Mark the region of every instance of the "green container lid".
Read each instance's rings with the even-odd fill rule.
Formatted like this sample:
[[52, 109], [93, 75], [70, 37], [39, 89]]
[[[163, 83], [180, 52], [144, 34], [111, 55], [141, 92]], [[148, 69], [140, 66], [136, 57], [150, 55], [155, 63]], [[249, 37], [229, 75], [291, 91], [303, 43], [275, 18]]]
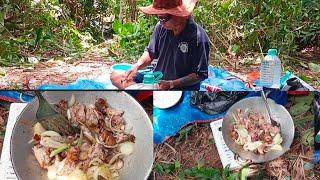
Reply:
[[278, 54], [277, 49], [269, 49], [268, 51], [268, 55], [275, 56], [279, 55]]
[[146, 84], [153, 84], [158, 83], [158, 82], [163, 76], [162, 72], [158, 71], [154, 71], [156, 72], [149, 72], [145, 74], [144, 73], [143, 79], [143, 83]]
[[152, 74], [145, 74], [143, 79], [143, 83], [146, 84], [152, 84], [156, 83], [155, 76]]

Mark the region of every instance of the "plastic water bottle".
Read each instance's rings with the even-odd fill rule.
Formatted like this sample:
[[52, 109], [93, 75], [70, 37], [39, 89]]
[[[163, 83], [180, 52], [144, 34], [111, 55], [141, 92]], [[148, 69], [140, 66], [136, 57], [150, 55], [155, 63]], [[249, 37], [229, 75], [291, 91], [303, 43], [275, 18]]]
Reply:
[[276, 55], [278, 54], [276, 49], [269, 49], [268, 52], [267, 56], [265, 56], [261, 63], [260, 68], [260, 86], [270, 88], [280, 88], [281, 68], [281, 62], [278, 56]]
[[315, 141], [318, 143], [320, 143], [320, 131], [316, 134], [315, 139]]

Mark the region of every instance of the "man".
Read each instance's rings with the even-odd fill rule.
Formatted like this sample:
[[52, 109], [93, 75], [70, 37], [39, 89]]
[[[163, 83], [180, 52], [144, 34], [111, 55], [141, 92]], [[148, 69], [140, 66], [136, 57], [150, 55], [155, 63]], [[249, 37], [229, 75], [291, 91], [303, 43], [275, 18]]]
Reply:
[[159, 22], [156, 26], [148, 46], [143, 54], [133, 66], [133, 68], [123, 75], [119, 74], [113, 75], [111, 79], [117, 87], [124, 88], [135, 83], [135, 82], [139, 83], [136, 78], [138, 70], [143, 68], [151, 64], [152, 60], [157, 59], [157, 63], [153, 71], [161, 71], [163, 74], [163, 80], [159, 81], [159, 87], [163, 90], [175, 89], [190, 90], [200, 90], [200, 82], [208, 77], [209, 40], [207, 35], [203, 28], [196, 23], [191, 16], [192, 11], [197, 3], [197, 0], [154, 0], [153, 5], [142, 7], [139, 9], [147, 15], [158, 15]]

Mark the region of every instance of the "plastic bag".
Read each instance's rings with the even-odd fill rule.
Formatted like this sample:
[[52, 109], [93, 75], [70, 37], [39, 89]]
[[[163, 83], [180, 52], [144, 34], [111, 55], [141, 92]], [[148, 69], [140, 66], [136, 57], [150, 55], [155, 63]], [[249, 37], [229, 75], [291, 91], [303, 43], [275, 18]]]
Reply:
[[219, 92], [206, 92], [193, 91], [191, 94], [190, 100], [191, 104], [192, 105], [196, 107], [202, 111], [207, 113], [208, 114], [212, 115], [224, 112], [236, 102], [248, 95], [248, 92], [240, 91], [227, 92], [223, 91]]

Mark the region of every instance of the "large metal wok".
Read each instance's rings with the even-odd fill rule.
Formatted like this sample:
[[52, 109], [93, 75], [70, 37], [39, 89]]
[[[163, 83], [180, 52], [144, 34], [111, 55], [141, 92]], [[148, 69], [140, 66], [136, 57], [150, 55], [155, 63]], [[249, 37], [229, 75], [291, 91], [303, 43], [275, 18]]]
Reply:
[[247, 160], [253, 163], [260, 163], [270, 161], [275, 159], [279, 157], [289, 150], [293, 140], [294, 136], [294, 124], [291, 116], [287, 110], [282, 106], [277, 104], [272, 100], [268, 98], [268, 103], [270, 107], [271, 113], [273, 117], [280, 125], [281, 131], [281, 135], [283, 139], [282, 145], [283, 149], [282, 151], [271, 150], [263, 155], [259, 155], [252, 152], [246, 151], [239, 145], [234, 142], [231, 138], [231, 132], [233, 124], [233, 119], [232, 114], [237, 112], [235, 111], [239, 108], [243, 110], [247, 109], [264, 114], [265, 118], [268, 118], [268, 113], [262, 97], [249, 97], [239, 101], [229, 108], [223, 120], [222, 129], [223, 137], [226, 144], [232, 152], [233, 151], [238, 156], [243, 160]]
[[[44, 97], [51, 103], [54, 104], [63, 99], [69, 100], [72, 94], [74, 94], [78, 103], [93, 104], [98, 96], [105, 98], [111, 107], [123, 110], [125, 111], [124, 116], [125, 119], [129, 128], [133, 127], [133, 133], [136, 138], [134, 152], [124, 159], [124, 166], [120, 173], [120, 179], [125, 180], [137, 179], [138, 180], [147, 179], [151, 171], [153, 162], [153, 134], [151, 121], [146, 113], [139, 103], [135, 101], [132, 97], [124, 92], [100, 91], [51, 91], [43, 93]], [[47, 175], [46, 170], [41, 169], [32, 151], [32, 144], [27, 143], [32, 139], [33, 133], [32, 128], [36, 121], [35, 113], [38, 107], [38, 103], [37, 99], [35, 99], [28, 104], [19, 117], [14, 127], [11, 139], [11, 158], [14, 170], [18, 178], [22, 180], [43, 180], [47, 179]]]

